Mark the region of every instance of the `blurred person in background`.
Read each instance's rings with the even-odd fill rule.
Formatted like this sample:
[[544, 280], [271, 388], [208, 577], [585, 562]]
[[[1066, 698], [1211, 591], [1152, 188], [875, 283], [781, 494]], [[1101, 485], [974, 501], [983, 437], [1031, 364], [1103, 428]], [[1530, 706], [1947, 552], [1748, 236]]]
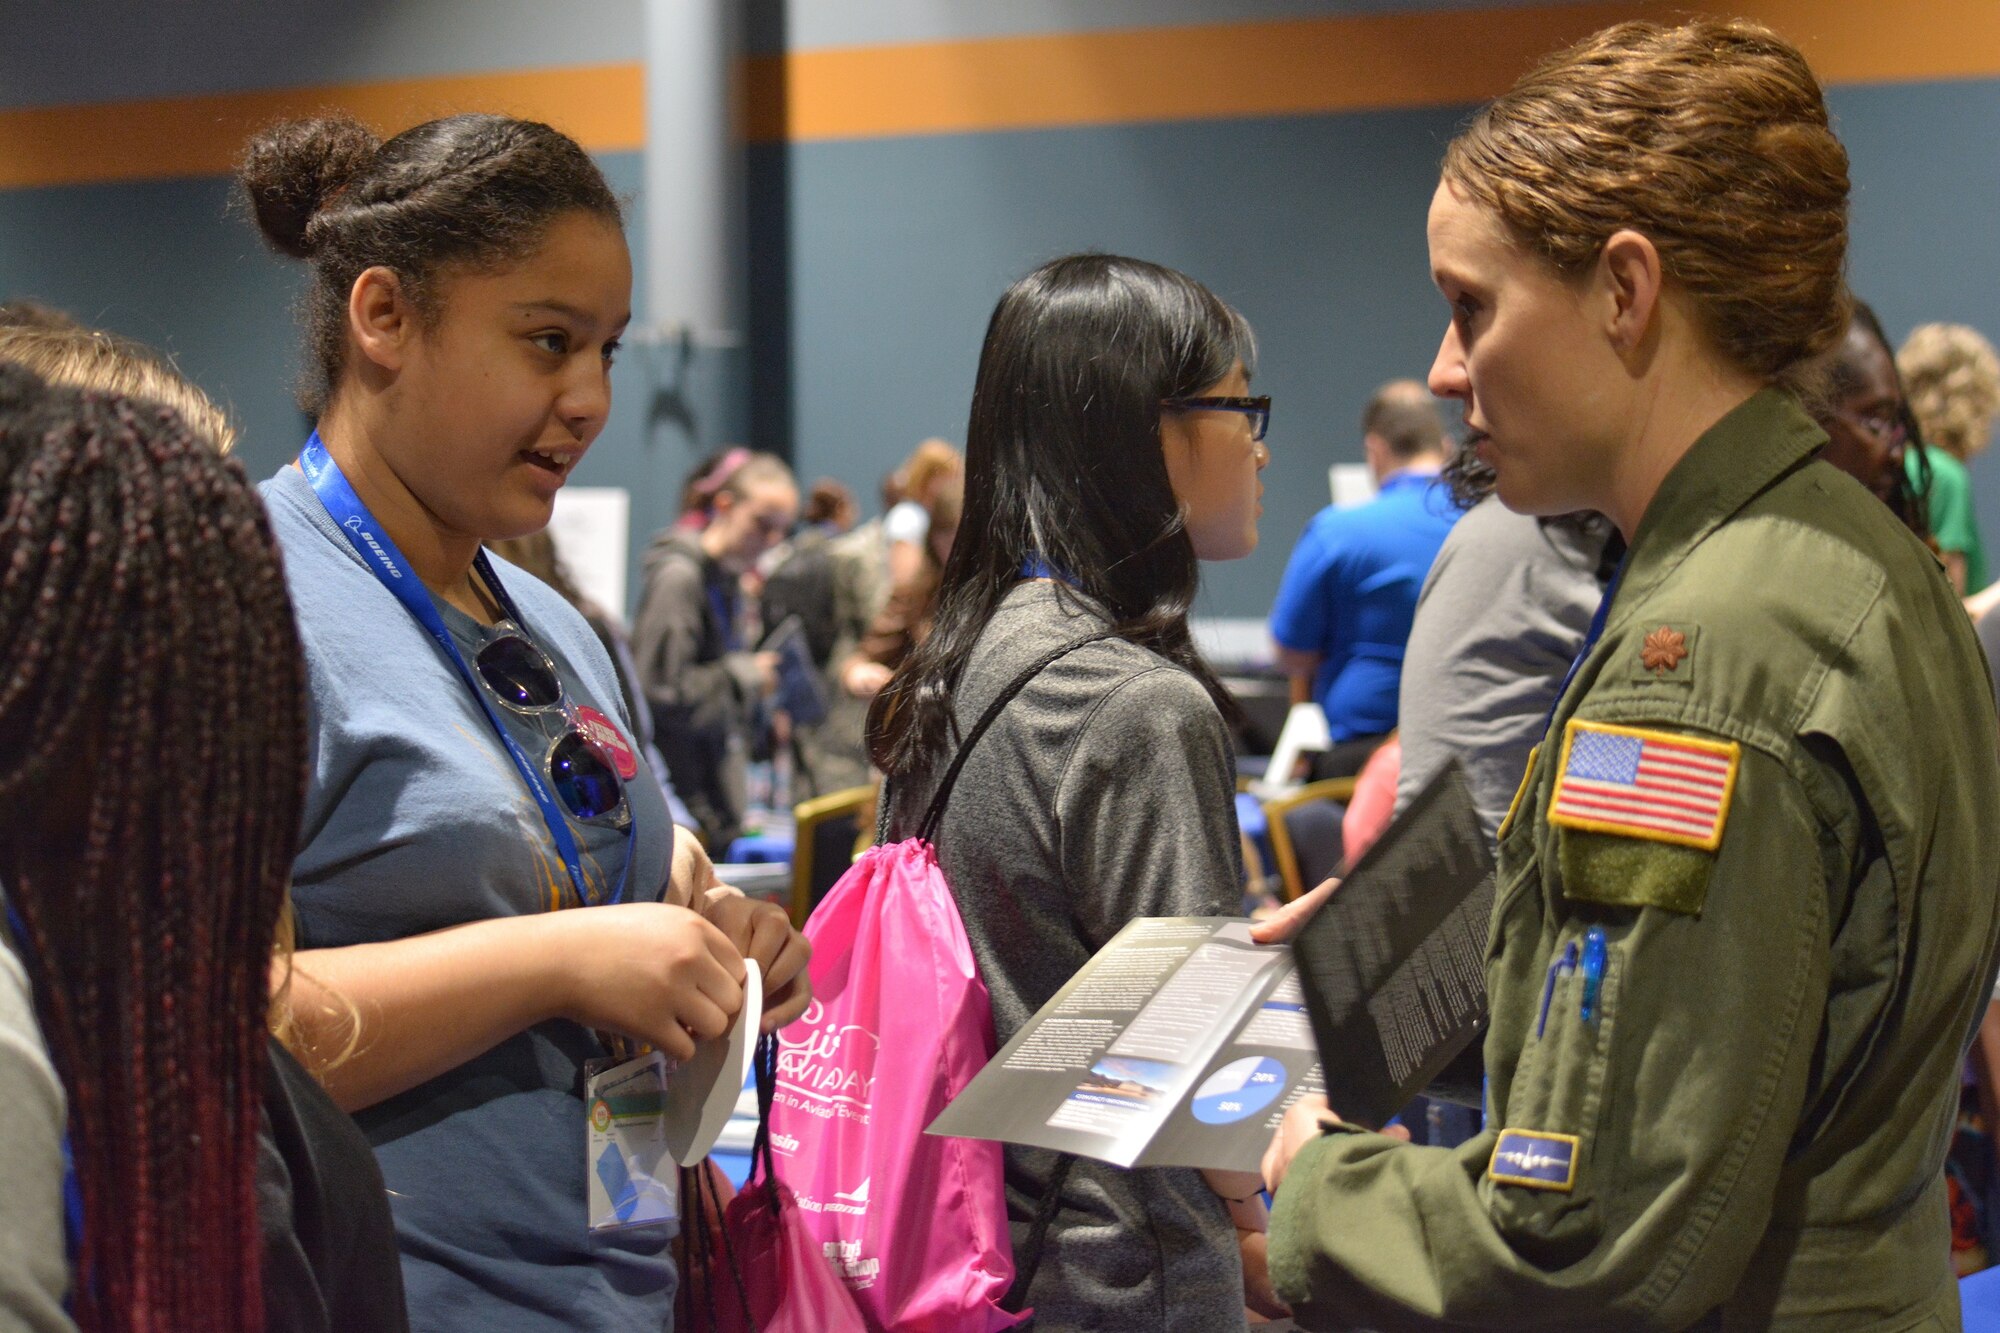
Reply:
[[744, 577], [788, 535], [799, 514], [799, 492], [790, 468], [775, 455], [731, 450], [703, 481], [699, 531], [672, 528], [658, 535], [645, 555], [643, 588], [631, 631], [640, 680], [652, 711], [655, 740], [666, 760], [671, 783], [698, 822], [704, 845], [720, 856], [742, 830], [746, 807], [746, 771], [751, 748], [761, 742], [769, 721], [767, 702], [777, 689], [778, 654], [755, 649], [750, 640], [755, 622], [742, 591]]
[[859, 503], [851, 490], [838, 480], [830, 477], [822, 477], [812, 482], [800, 520], [804, 526], [832, 538], [847, 533], [859, 522]]
[[1829, 439], [1819, 456], [1851, 476], [1884, 502], [1903, 524], [1935, 550], [1942, 548], [1933, 535], [1925, 497], [1927, 480], [1933, 477], [1939, 451], [1927, 449], [1906, 397], [1892, 347], [1871, 307], [1857, 299], [1845, 334], [1823, 363], [1826, 383], [1812, 414]]
[[810, 487], [799, 530], [786, 545], [772, 552], [773, 569], [764, 582], [760, 598], [763, 624], [769, 631], [797, 618], [827, 706], [827, 716], [809, 724], [792, 718], [788, 736], [791, 764], [791, 798], [794, 803], [866, 782], [870, 774], [862, 736], [866, 711], [841, 697], [838, 678], [841, 666], [868, 627], [863, 605], [874, 606], [861, 582], [880, 583], [881, 554], [878, 519], [873, 534], [856, 528], [859, 506], [852, 492], [835, 479], [822, 477]]
[[959, 530], [963, 504], [963, 478], [961, 473], [932, 488], [927, 506], [923, 559], [911, 577], [892, 589], [886, 603], [840, 671], [840, 688], [857, 700], [871, 699], [883, 688], [911, 650], [930, 633], [942, 574]]
[[925, 559], [925, 542], [931, 505], [941, 487], [962, 482], [964, 459], [957, 449], [943, 439], [931, 438], [919, 444], [890, 480], [898, 499], [884, 514], [883, 529], [887, 550], [887, 577], [890, 588], [916, 577]]
[[1396, 725], [1399, 684], [1405, 647], [1422, 582], [1459, 513], [1438, 481], [1446, 446], [1443, 422], [1427, 388], [1412, 379], [1384, 384], [1369, 400], [1362, 417], [1364, 453], [1379, 492], [1370, 502], [1348, 508], [1329, 505], [1311, 519], [1289, 558], [1269, 621], [1279, 665], [1292, 679], [1292, 702], [1316, 701], [1324, 711], [1334, 748], [1313, 758], [1316, 777], [1352, 776]]
[[[1978, 594], [1989, 585], [1989, 568], [1966, 467], [1989, 446], [1995, 413], [2000, 411], [2000, 359], [1984, 335], [1963, 324], [1931, 323], [1914, 329], [1895, 356], [1898, 369], [1928, 453], [1929, 478], [1925, 493], [1929, 522], [1955, 586], [1964, 595]], [[1912, 457], [1913, 482], [1925, 486], [1925, 479], [1915, 475], [1916, 459]]]

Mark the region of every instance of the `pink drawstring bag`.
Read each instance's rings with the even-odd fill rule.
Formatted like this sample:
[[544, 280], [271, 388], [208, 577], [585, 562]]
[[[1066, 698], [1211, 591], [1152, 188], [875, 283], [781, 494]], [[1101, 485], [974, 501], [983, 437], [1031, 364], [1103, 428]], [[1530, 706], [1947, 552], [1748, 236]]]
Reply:
[[674, 1326], [689, 1333], [866, 1333], [866, 1324], [836, 1269], [804, 1226], [795, 1196], [775, 1175], [769, 1140], [769, 1110], [775, 1087], [775, 1040], [768, 1036], [759, 1040], [755, 1065], [761, 1121], [752, 1152], [752, 1174], [742, 1190], [723, 1202], [725, 1184], [711, 1162], [682, 1173], [684, 1267]]
[[1020, 1310], [1068, 1163], [1063, 1161], [1031, 1232], [1018, 1285], [1009, 1237], [1000, 1143], [927, 1135], [925, 1128], [989, 1060], [996, 1049], [989, 997], [931, 841], [956, 778], [973, 747], [1014, 695], [1048, 664], [1078, 647], [1111, 636], [1107, 630], [1049, 652], [1000, 692], [959, 747], [914, 838], [866, 851], [829, 892], [806, 925], [814, 1001], [781, 1044], [769, 1134], [783, 1176], [796, 1195], [800, 1219], [842, 1276], [873, 1333], [991, 1333], [1013, 1327], [1033, 1312]]

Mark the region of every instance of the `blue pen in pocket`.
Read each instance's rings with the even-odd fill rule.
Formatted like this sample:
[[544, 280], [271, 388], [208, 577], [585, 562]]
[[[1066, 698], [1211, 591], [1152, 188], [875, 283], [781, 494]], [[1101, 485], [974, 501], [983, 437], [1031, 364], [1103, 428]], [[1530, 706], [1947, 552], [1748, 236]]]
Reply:
[[1605, 932], [1601, 927], [1593, 926], [1586, 933], [1581, 964], [1582, 986], [1580, 1005], [1580, 1018], [1587, 1025], [1596, 1022], [1601, 987], [1607, 965], [1608, 943]]
[[1538, 1041], [1543, 1034], [1557, 981], [1560, 976], [1574, 972], [1577, 966], [1578, 948], [1576, 941], [1572, 940], [1566, 943], [1563, 953], [1550, 964], [1545, 983], [1545, 988], [1541, 1003], [1536, 1034]]

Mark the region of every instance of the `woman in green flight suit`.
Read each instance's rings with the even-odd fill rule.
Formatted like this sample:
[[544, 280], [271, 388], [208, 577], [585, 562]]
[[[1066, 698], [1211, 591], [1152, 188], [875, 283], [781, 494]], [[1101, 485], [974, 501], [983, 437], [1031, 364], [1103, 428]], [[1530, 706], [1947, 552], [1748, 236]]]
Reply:
[[1433, 275], [1453, 309], [1430, 385], [1458, 401], [1505, 504], [1534, 515], [1600, 510], [1630, 539], [1630, 553], [1503, 826], [1490, 952], [1489, 1129], [1459, 1149], [1411, 1148], [1307, 1105], [1287, 1117], [1265, 1161], [1276, 1201], [1270, 1248], [1274, 1282], [1307, 1327], [1908, 1329], [1958, 1326], [1942, 1171], [1963, 1047], [1990, 988], [2000, 933], [2000, 860], [1983, 844], [2000, 825], [1994, 706], [1970, 627], [1934, 558], [1864, 489], [1815, 457], [1825, 438], [1785, 386], [1843, 331], [1847, 164], [1814, 78], [1797, 51], [1753, 23], [1700, 21], [1678, 27], [1623, 23], [1547, 60], [1478, 116], [1448, 150], [1428, 223]]

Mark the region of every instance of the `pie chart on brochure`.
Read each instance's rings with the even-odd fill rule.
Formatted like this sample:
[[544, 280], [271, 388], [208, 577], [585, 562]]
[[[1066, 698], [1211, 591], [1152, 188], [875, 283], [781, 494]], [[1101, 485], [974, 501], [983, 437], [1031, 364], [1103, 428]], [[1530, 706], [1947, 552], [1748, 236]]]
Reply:
[[1264, 1110], [1284, 1091], [1288, 1081], [1285, 1065], [1269, 1057], [1248, 1057], [1231, 1062], [1216, 1070], [1196, 1091], [1191, 1103], [1192, 1114], [1200, 1123], [1225, 1124], [1243, 1120]]

